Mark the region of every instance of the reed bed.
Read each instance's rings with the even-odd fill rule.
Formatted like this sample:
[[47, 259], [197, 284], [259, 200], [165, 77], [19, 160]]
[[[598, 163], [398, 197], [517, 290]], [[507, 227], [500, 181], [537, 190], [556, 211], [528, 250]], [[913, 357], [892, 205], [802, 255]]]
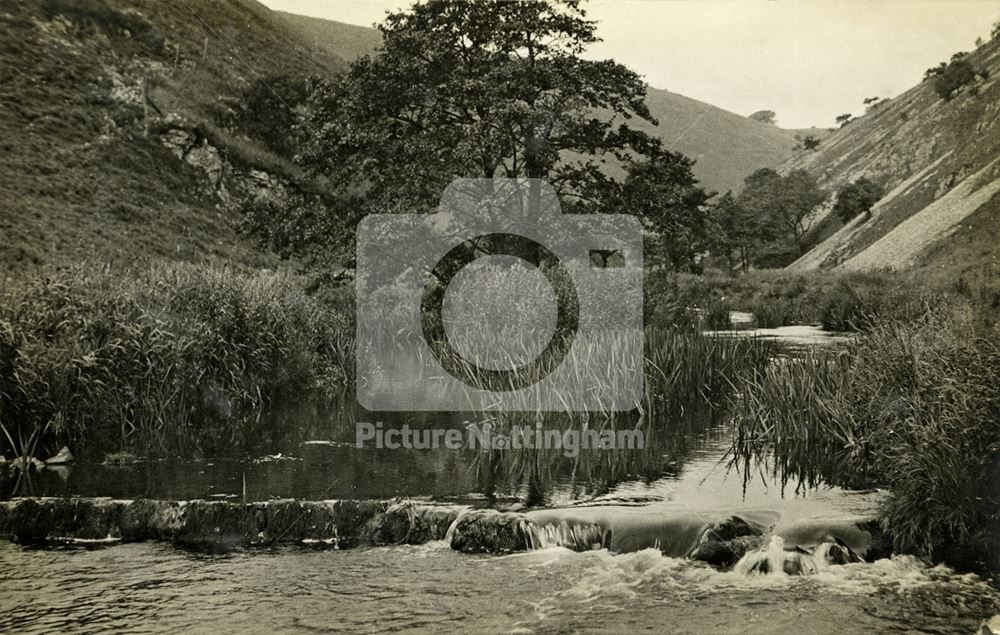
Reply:
[[254, 434], [266, 406], [287, 398], [344, 389], [347, 367], [353, 365], [353, 342], [345, 335], [347, 318], [305, 294], [295, 277], [282, 273], [243, 273], [224, 268], [171, 263], [141, 271], [96, 271], [80, 268], [58, 272], [47, 278], [7, 282], [0, 289], [0, 353], [0, 414], [6, 427], [24, 435], [51, 424], [49, 432], [60, 441], [89, 441], [123, 450], [137, 448], [184, 452], [237, 445]]
[[763, 376], [748, 380], [734, 425], [733, 460], [747, 475], [754, 469], [767, 469], [799, 483], [814, 484], [823, 481], [852, 486], [883, 486], [890, 492], [883, 513], [896, 549], [995, 573], [1000, 569], [997, 555], [1000, 544], [995, 528], [1000, 516], [1000, 460], [1000, 347], [997, 330], [986, 330], [968, 306], [933, 310], [912, 323], [893, 320], [873, 323], [859, 340], [842, 353], [824, 353], [771, 366]]

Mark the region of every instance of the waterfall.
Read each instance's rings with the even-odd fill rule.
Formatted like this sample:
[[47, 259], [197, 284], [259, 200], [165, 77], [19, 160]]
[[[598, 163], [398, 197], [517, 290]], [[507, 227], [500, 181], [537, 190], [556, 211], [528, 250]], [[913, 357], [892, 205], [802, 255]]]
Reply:
[[772, 536], [767, 544], [760, 549], [745, 554], [736, 564], [733, 571], [743, 575], [755, 574], [784, 576], [789, 575], [808, 575], [817, 573], [834, 565], [860, 561], [859, 557], [847, 546], [838, 542], [824, 542], [817, 545], [810, 551], [802, 548], [786, 549], [784, 539], [779, 536]]
[[570, 523], [564, 520], [557, 523], [552, 523], [541, 525], [529, 522], [524, 522], [522, 528], [528, 539], [528, 545], [530, 549], [543, 549], [553, 547], [563, 547], [578, 551], [596, 550], [610, 545], [611, 532], [595, 523]]

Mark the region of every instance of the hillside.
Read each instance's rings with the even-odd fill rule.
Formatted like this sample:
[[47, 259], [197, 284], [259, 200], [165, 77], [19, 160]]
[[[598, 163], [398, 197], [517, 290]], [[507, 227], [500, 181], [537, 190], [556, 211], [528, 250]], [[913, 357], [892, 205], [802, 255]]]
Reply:
[[337, 56], [349, 62], [368, 54], [374, 53], [381, 43], [381, 35], [377, 30], [370, 28], [278, 11], [274, 13], [284, 19], [300, 37], [303, 42], [309, 46]]
[[781, 129], [666, 90], [648, 88], [647, 103], [658, 123], [655, 127], [645, 122], [636, 122], [636, 127], [659, 136], [667, 146], [696, 160], [694, 173], [709, 190], [722, 192], [741, 187], [744, 178], [757, 169], [764, 167], [774, 167], [792, 155], [796, 142], [792, 135]]
[[845, 226], [829, 214], [818, 216], [816, 236], [821, 242], [789, 268], [795, 270], [826, 268], [857, 270], [918, 268], [932, 275], [967, 276], [992, 275], [999, 271], [1000, 237], [997, 221], [1000, 217], [1000, 82], [1000, 42], [988, 42], [964, 58], [982, 75], [947, 101], [934, 92], [933, 79], [926, 80], [900, 96], [882, 104], [823, 141], [817, 152], [800, 152], [781, 169], [807, 168], [830, 190], [864, 176], [884, 184], [887, 194], [875, 205], [870, 221], [860, 215]]
[[252, 264], [263, 262], [260, 250], [240, 237], [238, 206], [246, 197], [265, 194], [278, 176], [288, 180], [300, 177], [293, 164], [250, 135], [233, 128], [231, 122], [245, 92], [259, 79], [281, 75], [331, 72], [345, 65], [339, 58], [304, 45], [295, 29], [260, 4], [247, 0], [181, 3], [140, 0], [128, 3], [97, 0], [6, 1], [0, 9], [0, 89], [3, 93], [0, 126], [6, 160], [0, 175], [0, 260], [7, 271], [85, 261], [126, 263], [158, 257], [189, 260], [218, 259]]
[[[247, 205], [279, 199], [284, 207], [296, 192], [318, 188], [293, 161], [295, 147], [286, 122], [274, 121], [284, 111], [295, 110], [281, 95], [293, 94], [309, 75], [327, 75], [344, 70], [348, 61], [374, 50], [380, 36], [371, 29], [275, 12], [252, 0], [201, 0], [174, 4], [152, 0], [16, 0], [0, 7], [0, 89], [3, 95], [0, 124], [7, 164], [0, 175], [0, 262], [5, 273], [84, 262], [121, 266], [162, 258], [193, 261], [216, 260], [252, 266], [273, 266], [275, 257], [247, 237]], [[784, 131], [667, 91], [650, 89], [649, 105], [660, 123], [654, 130], [669, 146], [698, 160], [695, 173], [710, 190], [736, 188], [753, 169], [786, 160], [796, 142]]]

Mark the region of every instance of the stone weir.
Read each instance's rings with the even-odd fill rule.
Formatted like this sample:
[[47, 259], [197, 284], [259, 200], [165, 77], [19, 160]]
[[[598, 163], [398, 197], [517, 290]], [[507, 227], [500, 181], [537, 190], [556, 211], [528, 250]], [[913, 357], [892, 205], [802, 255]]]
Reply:
[[723, 569], [743, 567], [761, 572], [776, 569], [791, 573], [803, 572], [798, 564], [814, 555], [835, 564], [886, 556], [876, 520], [864, 517], [783, 522], [778, 515], [765, 512], [691, 516], [639, 508], [587, 507], [511, 512], [401, 500], [340, 500], [322, 501], [280, 500], [246, 503], [211, 501], [117, 500], [101, 498], [23, 498], [0, 502], [0, 534], [25, 545], [69, 541], [165, 541], [189, 548], [219, 550], [292, 544], [315, 544], [341, 548], [371, 545], [416, 544], [445, 539], [454, 550], [470, 553], [506, 553], [558, 546], [579, 551], [604, 548], [616, 553], [655, 548], [669, 556], [693, 558]]

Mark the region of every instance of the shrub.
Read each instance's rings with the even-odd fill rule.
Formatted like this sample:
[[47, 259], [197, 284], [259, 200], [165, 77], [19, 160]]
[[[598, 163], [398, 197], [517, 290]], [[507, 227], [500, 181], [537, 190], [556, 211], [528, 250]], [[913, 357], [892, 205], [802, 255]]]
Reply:
[[934, 88], [936, 92], [942, 99], [949, 100], [963, 87], [972, 83], [976, 80], [976, 72], [968, 61], [960, 57], [952, 61], [935, 77]]
[[865, 177], [861, 177], [853, 183], [845, 185], [838, 192], [836, 202], [832, 210], [845, 224], [863, 212], [869, 218], [871, 209], [884, 194], [884, 188], [878, 184]]

